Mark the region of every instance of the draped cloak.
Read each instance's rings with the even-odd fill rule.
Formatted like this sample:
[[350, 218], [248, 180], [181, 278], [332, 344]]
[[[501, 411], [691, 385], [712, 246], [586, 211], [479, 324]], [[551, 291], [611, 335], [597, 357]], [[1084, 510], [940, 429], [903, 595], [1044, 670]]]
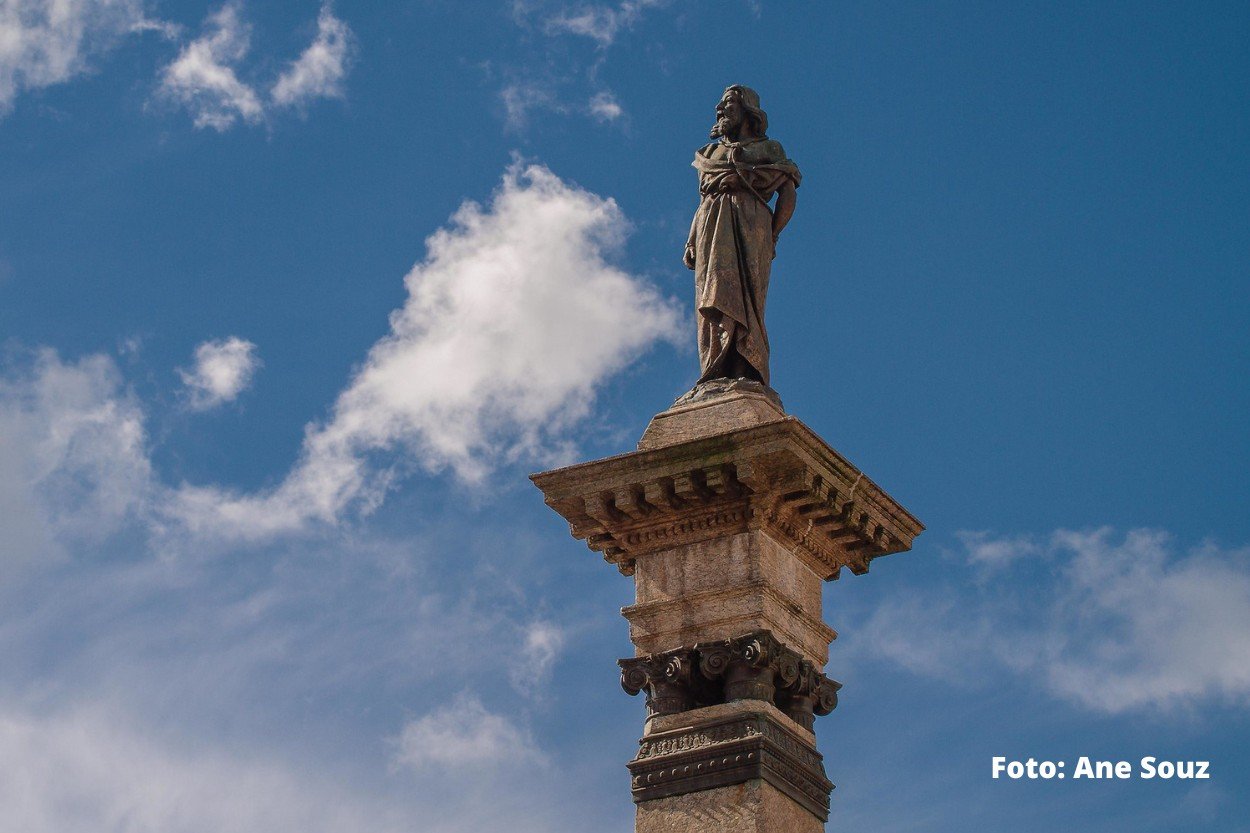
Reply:
[[[780, 145], [764, 138], [745, 143], [714, 142], [698, 150], [692, 163], [699, 173], [701, 201], [692, 222], [689, 241], [694, 250], [698, 345], [701, 368], [700, 383], [727, 375], [730, 358], [735, 351], [757, 371], [766, 386], [769, 382], [769, 344], [764, 322], [765, 304], [775, 246], [772, 233], [772, 212], [767, 202], [789, 180], [797, 187], [802, 177], [796, 165], [784, 155]], [[743, 145], [761, 144], [749, 162], [744, 161]], [[713, 159], [717, 147], [727, 147], [726, 159]]]

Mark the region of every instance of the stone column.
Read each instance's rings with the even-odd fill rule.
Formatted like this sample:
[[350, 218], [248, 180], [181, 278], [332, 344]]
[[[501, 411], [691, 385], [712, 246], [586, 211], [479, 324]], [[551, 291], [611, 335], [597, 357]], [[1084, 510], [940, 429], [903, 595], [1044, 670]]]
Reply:
[[548, 505], [569, 521], [572, 534], [635, 580], [636, 602], [624, 609], [636, 655], [620, 661], [622, 686], [629, 694], [645, 693], [648, 715], [637, 755], [629, 764], [639, 833], [819, 833], [827, 819], [831, 789], [814, 739], [814, 718], [835, 708], [840, 685], [822, 673], [835, 632], [822, 622], [821, 581], [837, 579], [843, 567], [862, 575], [873, 558], [907, 550], [923, 525], [800, 421], [785, 414], [774, 392], [760, 385], [738, 382], [694, 401], [682, 402], [653, 419], [635, 452], [534, 475]]

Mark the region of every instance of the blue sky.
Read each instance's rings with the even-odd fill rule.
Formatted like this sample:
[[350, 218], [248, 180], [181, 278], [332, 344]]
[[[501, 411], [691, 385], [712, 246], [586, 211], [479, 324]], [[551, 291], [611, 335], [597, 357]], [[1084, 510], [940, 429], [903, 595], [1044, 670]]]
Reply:
[[[190, 2], [1, 0], [0, 15], [0, 775], [0, 829], [30, 831], [470, 831], [504, 826], [525, 833], [633, 830], [627, 776], [643, 708], [616, 687], [615, 659], [631, 651], [618, 609], [632, 599], [630, 583], [575, 541], [525, 478], [533, 470], [629, 450], [648, 421], [696, 379], [690, 279], [679, 259], [697, 193], [690, 161], [727, 83], [760, 90], [772, 131], [804, 172], [795, 219], [782, 238], [769, 303], [773, 381], [788, 407], [928, 524], [915, 549], [826, 587], [826, 618], [839, 632], [827, 671], [845, 684], [840, 708], [817, 727], [835, 792], [830, 830], [1250, 830], [1250, 517], [1247, 501], [1250, 223], [1250, 13], [1243, 4], [950, 4], [725, 2]], [[1212, 780], [1199, 782], [1004, 782], [989, 778], [991, 757], [1211, 760]]]

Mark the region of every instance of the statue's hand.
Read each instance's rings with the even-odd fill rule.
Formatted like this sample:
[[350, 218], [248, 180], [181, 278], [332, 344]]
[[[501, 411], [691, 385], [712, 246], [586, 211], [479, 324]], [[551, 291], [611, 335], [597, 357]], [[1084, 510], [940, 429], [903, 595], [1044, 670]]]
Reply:
[[686, 267], [691, 270], [695, 270], [695, 250], [693, 244], [686, 246], [683, 258], [683, 262]]

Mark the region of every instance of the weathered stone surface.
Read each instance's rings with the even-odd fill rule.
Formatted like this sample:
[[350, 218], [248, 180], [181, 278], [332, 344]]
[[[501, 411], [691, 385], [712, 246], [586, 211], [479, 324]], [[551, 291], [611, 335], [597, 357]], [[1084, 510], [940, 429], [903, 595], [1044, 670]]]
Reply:
[[[742, 85], [728, 86], [717, 108], [717, 121], [710, 135], [715, 141], [696, 152], [693, 164], [699, 172], [700, 203], [693, 219], [683, 261], [694, 272], [701, 381], [745, 377], [769, 383], [769, 344], [764, 324], [766, 297], [778, 239], [794, 211], [800, 176], [797, 166], [787, 157], [780, 144], [766, 136], [768, 121], [755, 91]], [[776, 196], [775, 207], [768, 204]]]
[[639, 451], [676, 444], [696, 438], [780, 420], [786, 418], [779, 398], [775, 392], [760, 383], [747, 380], [717, 380], [698, 386], [680, 399], [670, 408], [652, 419], [638, 444]]
[[776, 639], [769, 630], [761, 630], [732, 638], [700, 643], [693, 646], [619, 660], [622, 688], [632, 696], [646, 690], [646, 703], [649, 715], [668, 715], [723, 703], [747, 700], [775, 705], [788, 719], [808, 732], [813, 728], [814, 715], [826, 715], [836, 708], [840, 684], [822, 675], [819, 666]]
[[824, 830], [823, 821], [809, 812], [771, 784], [762, 780], [753, 780], [734, 785], [643, 802], [637, 805], [635, 833], [819, 833]]
[[828, 646], [837, 634], [821, 620], [821, 580], [808, 565], [793, 556], [765, 530], [749, 530], [713, 540], [701, 541], [639, 556], [635, 562], [636, 603], [621, 610], [630, 624], [630, 636], [640, 654], [654, 653], [675, 646], [727, 638], [754, 630], [769, 629], [819, 666], [827, 662]]
[[778, 393], [772, 388], [756, 380], [747, 378], [717, 378], [698, 383], [689, 391], [681, 396], [673, 403], [674, 407], [721, 397], [731, 392], [742, 391], [754, 393], [764, 397], [784, 412], [784, 407]]
[[[678, 729], [690, 728], [700, 722], [711, 722], [735, 717], [759, 715], [766, 715], [778, 721], [785, 716], [771, 703], [755, 700], [738, 700], [695, 709], [677, 714], [653, 715], [646, 720], [644, 728], [644, 739], [649, 736]], [[816, 741], [815, 734], [808, 728], [792, 725], [790, 730], [814, 748]]]
[[775, 709], [760, 701], [742, 700], [725, 706], [689, 711], [667, 719], [683, 718], [680, 725], [659, 730], [655, 721], [650, 722], [635, 758], [630, 763], [633, 799], [640, 804], [687, 793], [703, 794], [729, 785], [762, 781], [771, 785], [815, 818], [827, 819], [831, 783], [826, 779], [820, 754], [816, 751], [811, 733], [800, 729]]
[[814, 714], [826, 714], [836, 705], [838, 685], [822, 673], [835, 632], [821, 620], [821, 581], [837, 578], [844, 567], [863, 574], [874, 557], [905, 551], [924, 526], [797, 419], [785, 415], [771, 390], [757, 383], [716, 378], [701, 385], [652, 422], [635, 452], [532, 476], [548, 504], [569, 521], [572, 534], [635, 580], [635, 603], [623, 609], [637, 656], [622, 661], [622, 685], [633, 694], [646, 690], [649, 715], [637, 758], [630, 762], [639, 833], [818, 833], [827, 815], [830, 789], [812, 733]]
[[799, 420], [789, 418], [534, 475], [532, 479], [544, 493], [546, 502], [570, 522], [571, 532], [631, 576], [639, 556], [751, 530], [763, 530], [823, 579], [837, 578], [843, 566], [860, 575], [874, 558], [906, 550], [924, 526]]

